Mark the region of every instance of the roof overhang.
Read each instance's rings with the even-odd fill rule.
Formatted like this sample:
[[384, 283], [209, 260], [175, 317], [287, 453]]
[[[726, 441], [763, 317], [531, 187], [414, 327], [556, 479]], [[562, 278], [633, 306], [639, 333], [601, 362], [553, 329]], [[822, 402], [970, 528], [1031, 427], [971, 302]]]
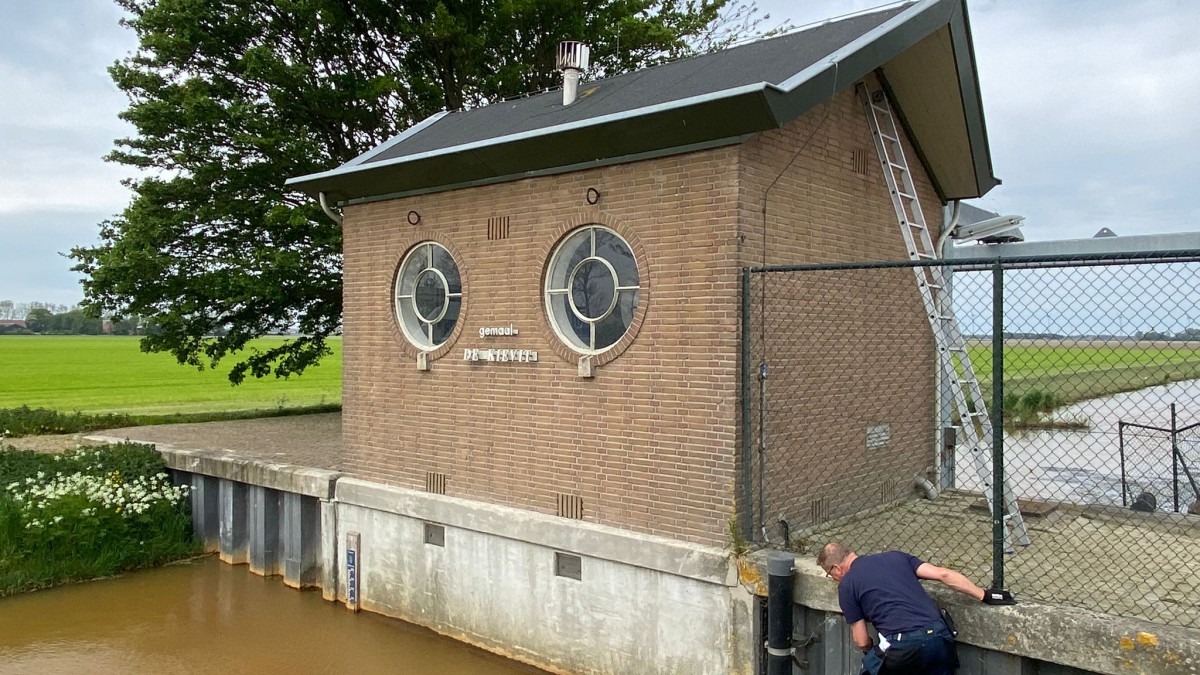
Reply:
[[[316, 197], [320, 193], [341, 204], [426, 193], [674, 154], [738, 142], [751, 134], [783, 126], [877, 69], [893, 94], [897, 108], [942, 198], [948, 199], [980, 197], [998, 183], [992, 171], [964, 0], [923, 0], [780, 84], [760, 83], [603, 116], [382, 161], [363, 161], [366, 155], [330, 171], [289, 179], [286, 184]], [[417, 127], [436, 123], [437, 115]]]

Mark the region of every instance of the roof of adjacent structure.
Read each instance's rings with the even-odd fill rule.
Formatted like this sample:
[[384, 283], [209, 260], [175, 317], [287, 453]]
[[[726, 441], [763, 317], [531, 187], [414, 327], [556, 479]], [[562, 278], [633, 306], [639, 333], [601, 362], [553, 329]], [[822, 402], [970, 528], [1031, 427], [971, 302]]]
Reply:
[[557, 91], [453, 113], [439, 113], [335, 170], [291, 179], [287, 183], [313, 195], [323, 193], [341, 203], [435, 191], [605, 165], [739, 142], [751, 134], [782, 126], [872, 71], [880, 69], [920, 155], [944, 198], [977, 197], [995, 185], [979, 99], [964, 0], [923, 0], [823, 23], [798, 32], [579, 85], [579, 100], [566, 107]]

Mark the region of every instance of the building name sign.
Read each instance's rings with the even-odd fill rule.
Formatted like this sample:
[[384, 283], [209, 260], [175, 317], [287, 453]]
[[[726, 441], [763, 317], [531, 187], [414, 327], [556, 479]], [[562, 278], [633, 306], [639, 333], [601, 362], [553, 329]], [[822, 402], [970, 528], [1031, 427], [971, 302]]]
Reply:
[[474, 362], [504, 362], [533, 363], [538, 361], [538, 354], [537, 350], [519, 349], [478, 349], [466, 348], [464, 352], [463, 360]]
[[[520, 349], [473, 348], [465, 348], [463, 352], [463, 360], [470, 362], [500, 362], [523, 363], [534, 363], [538, 361], [538, 354], [536, 350]], [[518, 336], [520, 331], [511, 323], [506, 326], [488, 326], [479, 328], [479, 337]]]
[[507, 326], [503, 326], [483, 327], [479, 329], [479, 338], [498, 336], [517, 336], [520, 332], [511, 323]]

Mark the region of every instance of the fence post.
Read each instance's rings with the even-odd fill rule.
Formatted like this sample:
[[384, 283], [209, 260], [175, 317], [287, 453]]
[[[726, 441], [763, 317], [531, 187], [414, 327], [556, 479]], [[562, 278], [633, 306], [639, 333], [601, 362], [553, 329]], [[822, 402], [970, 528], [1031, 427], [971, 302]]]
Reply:
[[1173, 468], [1172, 477], [1173, 502], [1174, 512], [1180, 513], [1179, 492], [1179, 453], [1177, 441], [1177, 428], [1176, 407], [1176, 403], [1170, 403], [1170, 409], [1171, 429], [1172, 463]]
[[748, 541], [753, 541], [753, 520], [752, 453], [751, 449], [752, 431], [750, 396], [750, 349], [751, 321], [750, 282], [751, 276], [749, 268], [743, 268], [741, 283], [742, 288], [741, 309], [742, 320], [741, 331], [741, 351], [740, 355], [741, 367], [742, 459], [743, 504], [740, 522], [742, 536]]
[[992, 505], [993, 571], [992, 588], [1004, 589], [1004, 529], [1006, 525], [1003, 515], [1004, 507], [1004, 467], [1003, 460], [1004, 438], [1004, 413], [1003, 409], [1004, 393], [1004, 362], [1003, 269], [1001, 261], [997, 259], [992, 266], [993, 286], [993, 327], [992, 398], [993, 448]]
[[1127, 493], [1128, 495], [1126, 471], [1126, 463], [1124, 439], [1124, 426], [1125, 424], [1123, 420], [1118, 420], [1118, 436], [1121, 478], [1122, 504], [1123, 508], [1128, 506]]

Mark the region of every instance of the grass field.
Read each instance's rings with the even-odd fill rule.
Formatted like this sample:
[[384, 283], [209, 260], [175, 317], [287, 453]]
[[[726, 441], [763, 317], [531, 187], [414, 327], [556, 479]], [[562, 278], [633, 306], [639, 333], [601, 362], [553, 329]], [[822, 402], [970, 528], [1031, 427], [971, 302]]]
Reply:
[[[114, 336], [0, 336], [0, 409], [25, 406], [71, 412], [114, 412], [144, 415], [291, 408], [341, 403], [341, 339], [329, 341], [333, 354], [303, 374], [285, 380], [272, 377], [259, 380], [249, 378], [239, 386], [231, 386], [226, 375], [235, 360], [229, 357], [218, 369], [201, 371], [177, 364], [169, 354], [147, 354], [140, 351], [138, 337]], [[251, 344], [261, 349], [280, 342], [285, 338], [263, 338]]]
[[[1018, 343], [1005, 345], [1005, 392], [1019, 394], [1034, 390], [1052, 393], [1064, 404], [1166, 383], [1200, 378], [1200, 343], [1131, 343], [1121, 346], [1093, 346], [1085, 342], [1061, 342], [1036, 344]], [[968, 350], [986, 399], [990, 398], [992, 378], [992, 349], [975, 343]]]

